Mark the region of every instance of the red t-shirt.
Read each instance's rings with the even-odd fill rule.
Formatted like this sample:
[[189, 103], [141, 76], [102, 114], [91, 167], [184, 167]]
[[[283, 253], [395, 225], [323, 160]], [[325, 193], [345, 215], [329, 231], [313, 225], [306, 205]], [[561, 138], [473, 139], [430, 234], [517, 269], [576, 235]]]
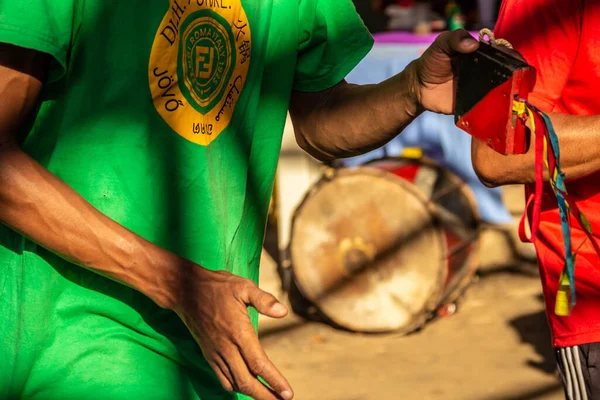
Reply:
[[[506, 38], [537, 70], [537, 80], [530, 101], [545, 112], [557, 112], [582, 116], [600, 114], [600, 2], [581, 0], [504, 0], [495, 32], [496, 38]], [[538, 255], [547, 313], [553, 337], [553, 345], [561, 347], [600, 341], [600, 260], [589, 241], [584, 244], [577, 256], [575, 271], [577, 295], [577, 303], [570, 316], [561, 318], [553, 313], [559, 277], [564, 265], [564, 247], [556, 199], [550, 188], [546, 187], [544, 196], [539, 237], [535, 244]], [[567, 189], [590, 222], [597, 238], [600, 231], [600, 171], [584, 178], [567, 182]], [[574, 250], [581, 244], [586, 236], [573, 219], [572, 228], [572, 241]], [[526, 195], [533, 193], [533, 187], [527, 186]]]

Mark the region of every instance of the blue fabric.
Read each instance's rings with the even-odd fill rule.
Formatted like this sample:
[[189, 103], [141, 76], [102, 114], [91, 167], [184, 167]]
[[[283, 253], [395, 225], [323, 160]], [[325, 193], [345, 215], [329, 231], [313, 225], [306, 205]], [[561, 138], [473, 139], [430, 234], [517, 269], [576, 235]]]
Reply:
[[[471, 161], [471, 139], [469, 135], [455, 126], [453, 116], [449, 116], [426, 112], [420, 116], [405, 129], [403, 133], [381, 148], [361, 156], [344, 160], [344, 164], [348, 166], [355, 166], [371, 160], [385, 156], [399, 156], [405, 147], [420, 147], [425, 154], [454, 172], [468, 183], [475, 196], [482, 219], [488, 223], [499, 224], [505, 224], [514, 221], [503, 203], [500, 188], [490, 189], [481, 184], [473, 169]], [[349, 82], [359, 84], [369, 84], [378, 83], [396, 74], [404, 69], [408, 63], [420, 55], [424, 46], [406, 45], [375, 45], [371, 52], [364, 59], [346, 78]]]

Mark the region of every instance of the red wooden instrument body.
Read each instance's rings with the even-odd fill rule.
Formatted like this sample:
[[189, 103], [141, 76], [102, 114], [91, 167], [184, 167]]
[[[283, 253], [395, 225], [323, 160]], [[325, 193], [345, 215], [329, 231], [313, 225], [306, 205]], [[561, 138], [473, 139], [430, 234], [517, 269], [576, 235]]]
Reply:
[[505, 155], [526, 153], [528, 147], [528, 137], [525, 125], [525, 119], [518, 115], [513, 108], [513, 102], [517, 99], [527, 99], [535, 84], [536, 72], [534, 68], [522, 61], [485, 43], [480, 43], [480, 49], [473, 53], [459, 56], [456, 61], [458, 74], [455, 104], [455, 122], [457, 126], [474, 137], [484, 142], [491, 148], [500, 153]]

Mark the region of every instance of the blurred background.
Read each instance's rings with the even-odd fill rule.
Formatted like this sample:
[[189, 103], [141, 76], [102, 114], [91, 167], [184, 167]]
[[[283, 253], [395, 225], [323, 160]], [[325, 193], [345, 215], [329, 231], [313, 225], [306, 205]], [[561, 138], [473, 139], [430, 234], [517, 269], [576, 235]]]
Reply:
[[[260, 336], [268, 354], [293, 385], [298, 400], [493, 399], [563, 399], [556, 371], [533, 248], [517, 239], [517, 223], [523, 211], [523, 190], [520, 186], [489, 190], [479, 183], [471, 166], [469, 136], [454, 126], [453, 117], [425, 113], [386, 146], [363, 156], [325, 165], [311, 158], [297, 146], [289, 118], [285, 131], [262, 259], [261, 285], [294, 310], [284, 320], [260, 320]], [[493, 28], [500, 5], [496, 0], [427, 1], [405, 0], [354, 0], [358, 12], [375, 37], [375, 47], [347, 77], [348, 82], [364, 84], [378, 83], [402, 71], [408, 63], [419, 56], [435, 38], [438, 31], [466, 28], [476, 36], [480, 28]]]

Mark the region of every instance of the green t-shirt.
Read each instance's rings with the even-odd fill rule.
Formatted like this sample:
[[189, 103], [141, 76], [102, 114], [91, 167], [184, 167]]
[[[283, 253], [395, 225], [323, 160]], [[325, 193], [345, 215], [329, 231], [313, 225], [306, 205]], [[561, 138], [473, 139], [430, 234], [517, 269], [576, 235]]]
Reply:
[[[22, 148], [106, 215], [150, 241], [212, 270], [222, 269], [256, 281], [267, 212], [291, 91], [319, 91], [339, 83], [370, 48], [373, 41], [348, 0], [0, 0], [0, 41], [45, 52], [52, 56], [51, 70], [37, 113], [22, 133]], [[187, 376], [177, 388], [185, 399], [193, 392], [205, 399], [235, 398], [223, 393], [192, 339], [173, 313], [160, 309], [138, 292], [68, 263], [4, 227], [0, 227], [0, 339], [0, 360], [14, 360], [0, 374], [0, 399], [7, 393], [65, 399], [62, 387], [68, 385], [71, 394], [78, 388], [89, 395], [98, 384], [107, 390], [117, 384], [145, 386], [158, 399], [165, 382], [148, 382], [143, 365], [167, 360], [176, 364], [179, 372], [162, 372], [158, 376], [175, 386], [181, 374]], [[104, 354], [103, 362], [111, 365], [91, 377], [82, 372], [98, 367], [91, 361], [98, 352]], [[128, 358], [137, 360], [135, 372], [131, 372]]]

